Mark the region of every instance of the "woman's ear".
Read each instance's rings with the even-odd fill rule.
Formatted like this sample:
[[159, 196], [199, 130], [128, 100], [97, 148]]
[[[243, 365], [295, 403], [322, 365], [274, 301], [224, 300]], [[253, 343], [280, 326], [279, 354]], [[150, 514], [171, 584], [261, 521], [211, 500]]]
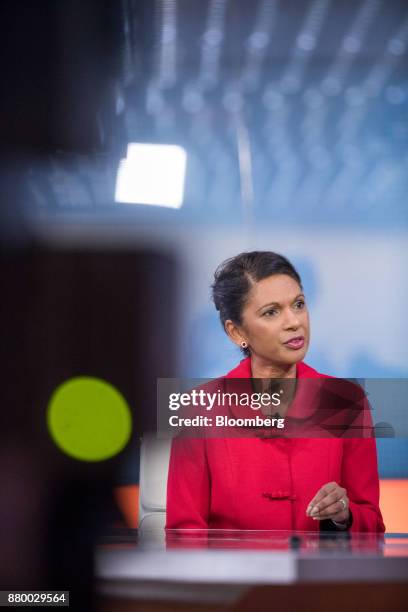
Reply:
[[245, 337], [242, 332], [242, 328], [236, 325], [232, 320], [229, 319], [225, 321], [224, 327], [227, 334], [230, 338], [237, 346], [241, 347], [241, 343], [244, 341], [247, 342]]

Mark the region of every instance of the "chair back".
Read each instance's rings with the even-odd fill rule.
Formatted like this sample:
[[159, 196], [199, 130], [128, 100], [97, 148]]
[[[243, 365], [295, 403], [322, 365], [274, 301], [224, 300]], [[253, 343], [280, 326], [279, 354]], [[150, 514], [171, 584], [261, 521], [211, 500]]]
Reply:
[[139, 516], [139, 530], [144, 531], [150, 529], [164, 528], [166, 517], [166, 502], [167, 480], [171, 443], [171, 439], [157, 439], [153, 434], [143, 436], [141, 445], [140, 464]]

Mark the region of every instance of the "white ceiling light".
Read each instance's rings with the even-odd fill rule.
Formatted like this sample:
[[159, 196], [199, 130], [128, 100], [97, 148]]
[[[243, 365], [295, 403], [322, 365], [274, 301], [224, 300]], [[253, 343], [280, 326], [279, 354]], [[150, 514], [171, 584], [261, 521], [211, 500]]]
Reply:
[[121, 160], [118, 168], [115, 193], [115, 201], [123, 203], [153, 205], [175, 208], [180, 208], [183, 202], [186, 162], [187, 157], [186, 152], [182, 147], [174, 145], [151, 144], [129, 143], [127, 150], [127, 158]]

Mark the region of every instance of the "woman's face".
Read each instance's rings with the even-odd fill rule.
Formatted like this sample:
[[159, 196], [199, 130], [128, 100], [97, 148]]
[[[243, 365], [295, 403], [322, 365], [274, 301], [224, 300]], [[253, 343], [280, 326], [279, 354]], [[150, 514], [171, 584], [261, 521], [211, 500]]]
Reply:
[[241, 340], [245, 340], [248, 344], [252, 355], [255, 355], [271, 365], [288, 365], [296, 363], [303, 359], [307, 351], [309, 343], [309, 317], [304, 295], [300, 286], [292, 277], [283, 274], [268, 277], [256, 283], [252, 288], [242, 313], [242, 325], [240, 326]]

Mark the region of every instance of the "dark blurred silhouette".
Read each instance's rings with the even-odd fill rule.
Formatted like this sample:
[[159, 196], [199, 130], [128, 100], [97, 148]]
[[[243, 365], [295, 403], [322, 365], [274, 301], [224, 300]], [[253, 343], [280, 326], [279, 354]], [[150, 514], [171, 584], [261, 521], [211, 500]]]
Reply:
[[[90, 249], [85, 238], [82, 246], [44, 242], [35, 238], [29, 219], [33, 198], [27, 178], [32, 163], [60, 150], [76, 153], [113, 150], [122, 144], [111, 135], [117, 134], [112, 84], [119, 70], [118, 3], [113, 1], [11, 1], [0, 4], [2, 95], [0, 101], [0, 273], [1, 285], [0, 314], [1, 375], [0, 472], [3, 486], [0, 514], [1, 534], [0, 589], [71, 590], [71, 609], [90, 611], [93, 607], [93, 547], [104, 528], [121, 520], [111, 494], [126, 461], [133, 456], [143, 430], [155, 428], [156, 376], [172, 376], [175, 368], [174, 350], [177, 331], [175, 327], [176, 263], [171, 253], [135, 244], [127, 250], [113, 240]], [[79, 462], [64, 455], [53, 443], [46, 429], [46, 409], [51, 394], [58, 385], [77, 374], [103, 378], [115, 386], [125, 397], [133, 414], [133, 435], [127, 447], [117, 457], [97, 463]]]

